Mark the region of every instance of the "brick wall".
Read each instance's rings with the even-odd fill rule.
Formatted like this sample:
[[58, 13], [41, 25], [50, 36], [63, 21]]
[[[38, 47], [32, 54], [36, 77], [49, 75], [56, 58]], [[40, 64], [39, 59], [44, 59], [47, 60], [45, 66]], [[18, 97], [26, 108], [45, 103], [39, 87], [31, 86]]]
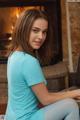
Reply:
[[7, 82], [6, 77], [7, 76], [6, 73], [7, 75], [6, 70], [7, 69], [6, 66], [7, 68], [6, 64], [0, 64], [0, 83], [3, 83]]
[[0, 64], [0, 114], [4, 114], [6, 109], [7, 99], [7, 84], [6, 71], [6, 64]]

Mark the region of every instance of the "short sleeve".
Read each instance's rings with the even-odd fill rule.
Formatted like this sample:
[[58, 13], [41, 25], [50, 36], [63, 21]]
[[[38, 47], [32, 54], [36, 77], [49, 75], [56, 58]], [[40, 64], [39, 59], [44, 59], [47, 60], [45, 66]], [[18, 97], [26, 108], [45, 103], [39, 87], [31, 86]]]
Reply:
[[29, 86], [30, 86], [44, 82], [46, 85], [46, 82], [43, 72], [39, 63], [37, 59], [31, 56], [27, 57], [24, 61], [23, 68], [23, 72], [24, 78], [26, 81], [28, 85]]

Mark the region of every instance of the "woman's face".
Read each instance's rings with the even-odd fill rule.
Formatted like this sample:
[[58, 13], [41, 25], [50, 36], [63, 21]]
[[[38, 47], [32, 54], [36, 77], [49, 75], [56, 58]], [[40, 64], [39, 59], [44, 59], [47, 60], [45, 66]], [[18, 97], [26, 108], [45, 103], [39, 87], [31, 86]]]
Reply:
[[48, 21], [42, 18], [38, 18], [40, 19], [35, 20], [32, 26], [29, 39], [29, 44], [32, 49], [36, 49], [36, 50], [40, 48], [44, 42], [46, 38], [48, 27]]

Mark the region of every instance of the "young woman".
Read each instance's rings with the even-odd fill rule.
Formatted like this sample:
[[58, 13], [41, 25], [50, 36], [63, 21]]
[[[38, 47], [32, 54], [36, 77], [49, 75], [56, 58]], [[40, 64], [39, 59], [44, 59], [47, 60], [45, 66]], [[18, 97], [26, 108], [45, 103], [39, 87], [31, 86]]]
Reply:
[[[7, 70], [8, 86], [8, 101], [6, 113], [5, 118], [5, 120], [55, 120], [80, 120], [79, 115], [79, 109], [77, 104], [74, 99], [79, 99], [80, 97], [80, 89], [67, 92], [60, 92], [54, 93], [56, 92], [50, 93], [48, 90], [46, 86], [47, 82], [46, 81], [40, 65], [41, 64], [45, 62], [46, 64], [50, 61], [52, 54], [50, 50], [51, 40], [48, 39], [51, 32], [49, 31], [50, 27], [46, 13], [44, 11], [33, 9], [29, 10], [25, 10], [20, 16], [16, 23], [12, 38], [11, 54], [9, 55], [8, 62]], [[39, 102], [44, 106], [43, 108], [39, 108], [38, 106]]]

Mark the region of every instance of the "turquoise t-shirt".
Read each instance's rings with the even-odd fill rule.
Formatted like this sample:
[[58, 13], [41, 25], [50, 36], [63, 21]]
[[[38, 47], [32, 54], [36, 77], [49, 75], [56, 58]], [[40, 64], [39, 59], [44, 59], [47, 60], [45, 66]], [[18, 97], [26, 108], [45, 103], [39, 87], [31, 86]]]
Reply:
[[8, 59], [7, 69], [8, 85], [8, 101], [7, 108], [5, 116], [5, 120], [36, 120], [39, 115], [39, 119], [37, 120], [44, 120], [44, 115], [43, 110], [39, 110], [38, 106], [37, 108], [39, 102], [37, 98], [33, 92], [31, 88], [32, 85], [35, 85], [44, 82], [46, 84], [45, 78], [39, 63], [37, 59], [34, 57], [30, 55], [23, 52], [17, 51], [15, 51]]

